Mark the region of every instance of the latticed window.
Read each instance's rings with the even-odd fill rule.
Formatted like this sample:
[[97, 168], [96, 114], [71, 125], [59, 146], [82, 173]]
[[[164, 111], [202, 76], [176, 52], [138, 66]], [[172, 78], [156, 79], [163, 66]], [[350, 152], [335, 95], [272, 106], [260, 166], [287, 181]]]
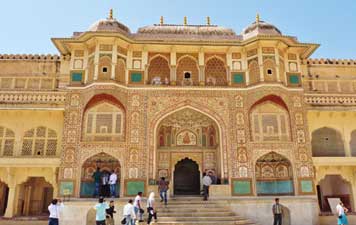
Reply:
[[85, 114], [85, 116], [84, 139], [88, 141], [107, 141], [116, 140], [123, 135], [123, 110], [116, 106], [112, 105], [108, 103], [102, 103], [88, 110]]
[[281, 107], [271, 102], [267, 102], [257, 106], [253, 110], [251, 114], [251, 120], [253, 127], [252, 133], [253, 141], [290, 141], [289, 118], [287, 111]]
[[12, 156], [13, 154], [14, 148], [15, 136], [13, 131], [7, 128], [3, 127], [0, 126], [0, 152], [2, 156]]
[[54, 156], [56, 155], [58, 139], [57, 141], [57, 135], [55, 131], [51, 129], [41, 126], [40, 127], [34, 128], [27, 131], [26, 131], [24, 136], [22, 148], [22, 153], [20, 153], [24, 156], [32, 156], [30, 155], [39, 156]]

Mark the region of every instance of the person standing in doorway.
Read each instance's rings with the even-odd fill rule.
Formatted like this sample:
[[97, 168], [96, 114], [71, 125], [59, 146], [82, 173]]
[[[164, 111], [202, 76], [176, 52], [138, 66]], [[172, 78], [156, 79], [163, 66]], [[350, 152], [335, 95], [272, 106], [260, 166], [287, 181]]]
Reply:
[[338, 205], [336, 207], [338, 218], [338, 225], [348, 225], [348, 221], [346, 216], [347, 210], [348, 212], [347, 207], [346, 209], [341, 201], [340, 201]]
[[93, 174], [92, 177], [94, 181], [95, 187], [93, 195], [94, 198], [99, 196], [100, 186], [101, 182], [101, 178], [102, 174], [99, 167], [98, 166], [96, 170]]
[[155, 205], [154, 192], [151, 192], [147, 201], [147, 207], [148, 217], [147, 224], [149, 225], [151, 222], [153, 217], [157, 222], [157, 215], [155, 207]]
[[116, 197], [116, 190], [117, 176], [114, 170], [113, 169], [109, 178], [110, 192], [111, 197], [114, 198]]
[[103, 197], [100, 197], [97, 204], [93, 207], [96, 211], [96, 225], [106, 225], [106, 210], [110, 208], [108, 204], [105, 201]]
[[124, 219], [126, 222], [126, 224], [124, 225], [134, 225], [134, 221], [136, 217], [135, 216], [134, 208], [133, 204], [133, 200], [131, 198], [125, 206], [124, 205], [123, 213]]
[[110, 196], [110, 192], [109, 177], [110, 177], [109, 172], [105, 171], [102, 174], [102, 179], [101, 192], [101, 196], [108, 197]]
[[204, 172], [203, 175], [203, 181], [202, 179], [203, 185], [203, 193], [204, 199], [202, 200], [206, 201], [208, 200], [209, 192], [209, 188], [212, 183], [212, 181], [209, 175]]
[[48, 225], [58, 225], [59, 223], [59, 219], [61, 210], [63, 209], [64, 205], [61, 201], [60, 199], [53, 199], [51, 203], [48, 207], [48, 210], [50, 214], [49, 217], [49, 221]]
[[283, 211], [282, 206], [279, 202], [279, 198], [276, 198], [275, 201], [275, 203], [272, 208], [272, 212], [274, 217], [274, 221], [273, 225], [282, 225], [282, 219]]
[[167, 192], [169, 188], [169, 184], [165, 179], [165, 177], [161, 177], [161, 179], [158, 184], [158, 190], [160, 194], [161, 202], [165, 201], [164, 202], [166, 206], [167, 204]]

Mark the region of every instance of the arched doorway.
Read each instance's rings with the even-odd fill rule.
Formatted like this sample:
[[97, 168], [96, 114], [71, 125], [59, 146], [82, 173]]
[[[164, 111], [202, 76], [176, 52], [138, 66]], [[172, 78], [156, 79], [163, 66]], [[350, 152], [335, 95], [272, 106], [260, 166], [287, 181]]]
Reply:
[[343, 179], [341, 175], [326, 175], [325, 178], [320, 181], [317, 187], [318, 191], [318, 194], [319, 204], [321, 212], [332, 212], [331, 207], [334, 207], [329, 204], [329, 200], [327, 199], [334, 198], [339, 198], [350, 211], [353, 211], [352, 203], [351, 184]]
[[8, 197], [9, 189], [7, 185], [3, 182], [0, 181], [0, 216], [3, 216], [5, 213], [7, 207]]
[[[118, 197], [120, 192], [120, 180], [121, 168], [120, 163], [117, 159], [112, 156], [105, 153], [100, 153], [93, 156], [86, 160], [83, 164], [82, 169], [80, 193], [80, 197], [92, 197], [94, 193], [95, 188], [95, 184], [92, 177], [93, 173], [99, 168], [103, 178], [105, 176], [109, 176], [113, 171], [117, 174], [116, 197]], [[110, 197], [109, 186], [101, 184], [100, 189], [100, 196]]]
[[[200, 173], [210, 171], [215, 175], [219, 182], [224, 175], [222, 174], [223, 166], [221, 162], [222, 156], [220, 134], [220, 128], [215, 119], [196, 109], [185, 107], [171, 113], [160, 120], [155, 129], [156, 157], [155, 178], [165, 177], [168, 182], [169, 180], [171, 190], [175, 189], [174, 184], [175, 179], [176, 163], [182, 159], [188, 158], [191, 159], [198, 164]], [[171, 194], [177, 194], [174, 190]], [[180, 193], [183, 194], [192, 194], [188, 192], [186, 193]]]
[[48, 214], [48, 206], [51, 202], [53, 198], [53, 186], [49, 183], [42, 177], [30, 177], [27, 181], [19, 185], [18, 203], [17, 210], [17, 216], [39, 216], [43, 215], [44, 216]]
[[175, 165], [174, 176], [174, 194], [177, 195], [199, 195], [200, 191], [200, 173], [198, 164], [192, 160], [187, 158], [185, 158], [179, 162]]
[[257, 195], [261, 196], [266, 195], [293, 195], [294, 193], [293, 177], [292, 168], [291, 164], [289, 160], [283, 156], [274, 152], [270, 152], [257, 160], [255, 168], [256, 178], [256, 187]]

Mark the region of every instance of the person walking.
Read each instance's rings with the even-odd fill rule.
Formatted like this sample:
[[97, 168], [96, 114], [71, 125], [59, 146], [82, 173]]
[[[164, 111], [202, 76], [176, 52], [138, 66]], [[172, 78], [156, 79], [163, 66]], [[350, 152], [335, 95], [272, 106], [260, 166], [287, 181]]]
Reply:
[[147, 224], [149, 225], [151, 222], [153, 217], [157, 222], [157, 214], [155, 208], [154, 192], [151, 192], [147, 201], [147, 207], [148, 217]]
[[144, 211], [141, 206], [142, 196], [142, 192], [138, 192], [138, 193], [134, 200], [134, 209], [136, 217], [136, 219], [139, 219], [139, 222], [143, 222], [143, 215]]
[[100, 197], [97, 204], [93, 207], [96, 211], [96, 225], [106, 225], [106, 220], [105, 222], [106, 216], [106, 210], [110, 208], [108, 204], [105, 201], [103, 197]]
[[272, 212], [274, 217], [274, 221], [273, 225], [282, 225], [282, 219], [283, 211], [282, 206], [279, 202], [279, 198], [276, 198], [275, 201], [275, 203], [272, 208]]
[[203, 185], [203, 193], [204, 199], [202, 200], [206, 201], [208, 200], [209, 192], [209, 188], [212, 183], [212, 181], [209, 175], [204, 172], [203, 175], [203, 181], [202, 179]]
[[116, 190], [117, 176], [114, 170], [113, 169], [109, 178], [110, 192], [111, 197], [114, 198], [116, 197]]
[[49, 216], [49, 220], [48, 225], [58, 225], [59, 223], [59, 219], [61, 210], [63, 209], [64, 205], [61, 201], [60, 199], [53, 199], [50, 205], [48, 206], [48, 210], [50, 214]]
[[336, 209], [338, 217], [338, 225], [348, 225], [348, 221], [346, 216], [347, 210], [348, 212], [347, 208], [345, 208], [341, 200], [338, 205], [337, 204]]
[[169, 188], [169, 184], [165, 179], [165, 177], [161, 177], [161, 179], [158, 184], [158, 190], [160, 194], [161, 202], [165, 201], [164, 202], [166, 206], [167, 204], [167, 192]]
[[133, 225], [135, 224], [134, 221], [136, 219], [134, 210], [133, 201], [131, 198], [125, 206], [124, 205], [123, 212], [124, 220], [126, 221], [125, 225]]
[[99, 196], [99, 192], [100, 188], [101, 178], [102, 174], [99, 167], [98, 166], [96, 170], [93, 174], [92, 177], [94, 181], [95, 187], [93, 195], [94, 198]]
[[114, 225], [114, 219], [113, 214], [116, 213], [115, 209], [114, 202], [112, 199], [109, 204], [109, 209], [106, 209], [107, 218], [106, 223], [107, 221], [106, 225]]

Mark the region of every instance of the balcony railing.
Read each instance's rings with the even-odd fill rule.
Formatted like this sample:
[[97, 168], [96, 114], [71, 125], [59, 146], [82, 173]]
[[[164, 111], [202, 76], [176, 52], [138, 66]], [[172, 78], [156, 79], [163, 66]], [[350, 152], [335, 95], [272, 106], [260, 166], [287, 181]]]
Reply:
[[303, 87], [306, 92], [321, 93], [356, 93], [356, 80], [306, 80], [304, 81], [303, 82]]

